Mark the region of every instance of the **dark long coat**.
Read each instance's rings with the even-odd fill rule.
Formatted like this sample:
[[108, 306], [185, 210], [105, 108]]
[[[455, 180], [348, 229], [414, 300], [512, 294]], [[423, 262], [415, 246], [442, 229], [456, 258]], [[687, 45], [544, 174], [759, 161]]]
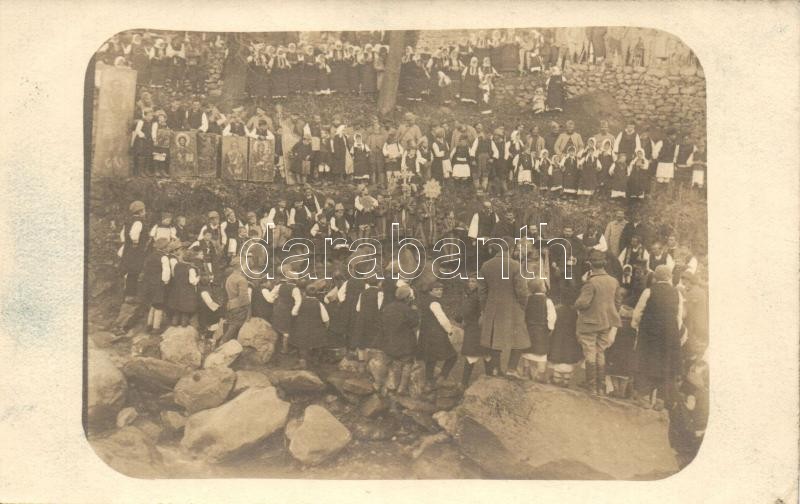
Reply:
[[530, 339], [528, 335], [524, 309], [527, 302], [528, 292], [526, 282], [520, 273], [520, 264], [516, 260], [508, 259], [506, 275], [503, 279], [503, 254], [498, 254], [484, 263], [480, 270], [479, 285], [479, 293], [483, 312], [480, 344], [484, 347], [497, 350], [512, 349], [525, 349], [530, 347]]

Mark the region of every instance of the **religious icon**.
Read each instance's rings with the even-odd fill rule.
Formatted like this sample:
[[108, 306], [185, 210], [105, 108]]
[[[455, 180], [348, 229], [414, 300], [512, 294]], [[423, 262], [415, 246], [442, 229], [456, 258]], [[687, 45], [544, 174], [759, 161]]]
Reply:
[[246, 180], [247, 148], [247, 140], [233, 136], [225, 136], [222, 141], [223, 160], [222, 165], [222, 173], [224, 178], [239, 180]]
[[194, 132], [175, 132], [173, 136], [170, 152], [170, 172], [176, 176], [195, 176], [197, 171], [197, 160], [195, 134]]
[[221, 141], [221, 135], [210, 133], [197, 133], [198, 169], [198, 176], [203, 177], [216, 177], [219, 158], [219, 152]]
[[274, 140], [258, 139], [250, 139], [249, 174], [248, 179], [252, 181], [271, 182], [274, 180], [275, 171], [274, 162]]

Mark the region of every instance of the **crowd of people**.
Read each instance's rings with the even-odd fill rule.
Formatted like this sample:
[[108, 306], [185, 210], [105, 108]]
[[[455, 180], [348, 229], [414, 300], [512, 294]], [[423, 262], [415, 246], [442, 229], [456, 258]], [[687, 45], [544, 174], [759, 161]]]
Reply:
[[[704, 376], [707, 341], [707, 299], [700, 258], [691, 246], [679, 244], [676, 235], [659, 236], [636, 216], [619, 210], [605, 227], [587, 225], [580, 234], [570, 223], [562, 228], [558, 242], [541, 247], [538, 222], [515, 223], [513, 211], [499, 216], [488, 199], [459, 234], [443, 233], [468, 243], [495, 238], [480, 257], [465, 257], [461, 307], [447, 315], [442, 300], [445, 284], [429, 277], [425, 282], [375, 274], [363, 275], [358, 264], [346, 261], [351, 251], [314, 248], [308, 261], [325, 264], [333, 273], [329, 279], [310, 278], [294, 263], [281, 262], [275, 278], [253, 279], [250, 271], [262, 271], [286, 254], [265, 255], [260, 247], [241, 248], [255, 240], [265, 244], [286, 242], [289, 236], [320, 240], [338, 236], [351, 243], [354, 238], [375, 236], [366, 193], [357, 194], [355, 211], [346, 213], [343, 205], [330, 200], [321, 205], [312, 190], [290, 205], [282, 199], [261, 218], [252, 211], [241, 221], [232, 209], [225, 209], [223, 221], [214, 210], [197, 234], [185, 228], [185, 217], [162, 213], [151, 228], [143, 202], [132, 202], [129, 217], [120, 233], [120, 255], [127, 302], [138, 304], [148, 330], [158, 334], [169, 324], [196, 324], [208, 339], [208, 350], [233, 338], [249, 317], [264, 318], [281, 337], [283, 351], [297, 351], [301, 367], [318, 365], [325, 352], [338, 348], [362, 359], [372, 350], [382, 351], [391, 361], [398, 380], [381, 384], [384, 392], [407, 393], [412, 364], [423, 361], [430, 389], [447, 380], [458, 356], [452, 341], [455, 320], [464, 328], [461, 354], [465, 359], [461, 387], [469, 386], [475, 363], [484, 362], [484, 373], [570, 386], [573, 370], [583, 364], [586, 388], [593, 393], [633, 399], [644, 408], [668, 408], [694, 426], [708, 388]], [[527, 280], [519, 272], [522, 257], [534, 266], [527, 268], [543, 276]], [[122, 334], [141, 321], [134, 316], [116, 329]], [[513, 241], [518, 226], [527, 229], [529, 240]], [[511, 350], [507, 364], [501, 363], [501, 352]]]
[[[422, 362], [429, 390], [448, 382], [458, 358], [454, 337], [456, 324], [463, 328], [461, 388], [470, 385], [475, 364], [483, 361], [485, 374], [570, 386], [575, 368], [585, 369], [583, 384], [591, 393], [633, 400], [643, 408], [670, 409], [672, 445], [690, 461], [702, 438], [707, 414], [707, 296], [700, 243], [680, 243], [675, 232], [650, 229], [642, 220], [637, 203], [651, 194], [667, 194], [680, 187], [704, 191], [706, 170], [704, 144], [674, 130], [652, 135], [647, 126], [631, 123], [616, 132], [603, 120], [597, 132], [577, 132], [574, 121], [550, 121], [546, 132], [536, 124], [466, 123], [453, 119], [429, 119], [423, 124], [410, 112], [398, 123], [366, 117], [349, 124], [340, 115], [303, 117], [286, 113], [279, 104], [271, 116], [261, 97], [279, 98], [292, 93], [372, 95], [380, 88], [387, 47], [381, 43], [343, 43], [335, 41], [274, 47], [255, 39], [251, 45], [246, 90], [254, 101], [225, 113], [202, 97], [204, 46], [225, 46], [223, 37], [148, 41], [137, 33], [129, 40], [112, 40], [102, 53], [138, 68], [142, 80], [131, 141], [135, 176], [170, 176], [169, 147], [155, 145], [159, 130], [184, 131], [274, 141], [277, 184], [305, 184], [302, 198], [279, 197], [260, 208], [209, 210], [200, 229], [187, 228], [187, 217], [163, 212], [153, 221], [141, 201], [132, 202], [120, 236], [119, 254], [126, 304], [137, 306], [134, 316], [119, 319], [115, 330], [122, 335], [145, 319], [147, 330], [158, 335], [169, 325], [196, 325], [206, 337], [208, 351], [233, 338], [249, 317], [264, 318], [280, 336], [282, 352], [296, 352], [301, 367], [316, 367], [324, 358], [349, 353], [361, 360], [378, 350], [391, 361], [389, 379], [378, 385], [383, 393], [407, 394], [412, 366]], [[621, 49], [590, 29], [581, 47], [557, 39], [558, 32], [538, 31], [482, 36], [427, 52], [408, 48], [403, 58], [401, 94], [412, 101], [426, 96], [444, 103], [460, 100], [490, 108], [494, 61], [542, 79], [540, 111], [562, 109], [560, 69], [567, 61], [612, 62], [626, 64], [663, 64], [660, 55], [645, 61], [642, 43], [629, 40]], [[413, 280], [348, 269], [349, 245], [325, 248], [326, 239], [371, 238], [388, 244], [392, 222], [399, 225], [400, 237], [413, 237], [428, 247], [444, 238], [470, 244], [459, 253], [462, 281]], [[497, 210], [489, 200], [467, 220], [436, 198], [457, 184], [481, 195], [532, 191], [547, 198], [620, 199], [633, 202], [628, 213], [617, 211], [608, 223], [569, 223], [547, 234], [562, 239], [550, 245], [525, 208]], [[280, 265], [274, 278], [255, 279], [247, 273], [275, 266], [289, 238], [303, 238], [316, 245], [308, 260], [335, 272], [330, 279], [307, 278], [297, 267]], [[313, 188], [335, 183], [353, 191], [344, 201], [321, 197]], [[158, 86], [180, 83], [193, 98], [174, 95], [159, 103]], [[518, 274], [523, 263], [540, 276], [529, 280]], [[443, 297], [459, 289], [461, 300], [455, 308]], [[513, 241], [526, 228], [530, 240]]]
[[[540, 84], [535, 91], [533, 113], [563, 110], [565, 92], [562, 71], [567, 64], [581, 62], [612, 65], [653, 66], [696, 63], [694, 56], [679, 40], [664, 32], [649, 29], [592, 27], [580, 28], [477, 31], [461, 39], [454, 39], [437, 47], [405, 47], [400, 74], [399, 92], [408, 101], [421, 101], [425, 95], [435, 103], [448, 104], [458, 101], [479, 106], [482, 112], [490, 113], [495, 79], [508, 72], [530, 75]], [[270, 43], [268, 38], [253, 37], [249, 40], [245, 92], [257, 105], [264, 106], [267, 100], [280, 100], [294, 94], [323, 96], [333, 94], [375, 95], [381, 89], [388, 53], [385, 36], [381, 31], [344, 42], [341, 36], [326, 36], [315, 42], [298, 40], [281, 44]], [[200, 95], [205, 93], [209, 56], [217, 51], [228, 56], [227, 40], [223, 35], [202, 33], [158, 34], [131, 32], [112, 37], [98, 52], [98, 57], [108, 65], [129, 66], [138, 71], [138, 85], [156, 88], [167, 87]]]
[[[504, 195], [509, 189], [536, 190], [552, 195], [591, 197], [597, 193], [616, 198], [640, 199], [650, 193], [652, 186], [667, 187], [674, 184], [704, 189], [706, 173], [706, 152], [702, 141], [697, 146], [689, 135], [670, 129], [657, 142], [648, 127], [629, 122], [621, 132], [611, 132], [608, 121], [601, 121], [599, 131], [585, 137], [575, 129], [574, 121], [568, 120], [562, 125], [552, 120], [546, 133], [536, 124], [465, 124], [453, 119], [419, 124], [413, 113], [406, 113], [401, 124], [392, 124], [376, 118], [348, 126], [339, 115], [324, 120], [319, 114], [309, 118], [285, 115], [280, 106], [272, 117], [258, 106], [250, 115], [241, 106], [225, 116], [213, 105], [194, 100], [189, 105], [177, 98], [158, 110], [151, 93], [145, 92], [137, 104], [137, 117], [131, 137], [134, 175], [169, 175], [169, 146], [156, 145], [159, 129], [171, 131], [192, 131], [273, 141], [278, 178], [288, 184], [310, 182], [356, 182], [386, 186], [388, 181], [399, 176], [414, 178], [418, 186], [431, 178], [443, 183], [471, 184], [479, 191], [493, 190]], [[290, 137], [294, 143], [285, 142], [284, 137]]]

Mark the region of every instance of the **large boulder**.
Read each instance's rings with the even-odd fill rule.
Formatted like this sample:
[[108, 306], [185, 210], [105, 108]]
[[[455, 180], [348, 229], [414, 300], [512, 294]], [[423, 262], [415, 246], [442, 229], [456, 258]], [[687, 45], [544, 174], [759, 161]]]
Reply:
[[264, 364], [268, 362], [274, 353], [278, 338], [278, 334], [267, 321], [257, 317], [252, 317], [241, 327], [237, 339], [243, 348], [248, 349], [252, 349], [255, 358], [260, 364]]
[[311, 405], [306, 408], [302, 421], [297, 427], [288, 431], [286, 435], [290, 438], [289, 450], [295, 458], [305, 464], [317, 464], [333, 456], [347, 445], [352, 437], [350, 431], [325, 408], [317, 405]]
[[167, 329], [162, 335], [162, 340], [159, 346], [162, 359], [193, 368], [200, 367], [202, 360], [202, 354], [199, 347], [199, 335], [196, 329], [191, 326], [182, 327], [178, 326], [174, 326]]
[[88, 390], [88, 418], [90, 429], [100, 429], [114, 425], [117, 415], [125, 404], [127, 392], [127, 382], [125, 376], [114, 364], [108, 355], [100, 350], [90, 352], [88, 362], [88, 380], [87, 384]]
[[179, 379], [191, 371], [190, 369], [182, 365], [167, 361], [150, 357], [137, 357], [130, 360], [123, 366], [122, 371], [128, 379], [148, 388], [159, 390], [172, 390]]
[[90, 438], [90, 443], [98, 456], [113, 469], [129, 477], [144, 478], [162, 478], [166, 476], [161, 455], [156, 448], [154, 442], [141, 430], [132, 426], [127, 426], [101, 438]]
[[219, 367], [205, 370], [199, 370], [185, 376], [179, 380], [175, 387], [175, 403], [185, 408], [188, 414], [192, 414], [198, 411], [215, 407], [223, 403], [230, 393], [236, 380], [236, 372], [226, 367]]
[[236, 381], [234, 385], [233, 392], [237, 394], [251, 388], [264, 388], [272, 386], [272, 385], [268, 377], [263, 373], [256, 371], [241, 370], [236, 372]]
[[304, 370], [276, 370], [268, 372], [268, 377], [272, 383], [288, 393], [297, 393], [318, 392], [325, 389], [326, 385], [315, 373]]
[[201, 454], [213, 461], [220, 461], [233, 456], [262, 441], [285, 425], [287, 420], [290, 404], [278, 398], [276, 389], [273, 387], [248, 389], [235, 398], [219, 407], [202, 411], [189, 417], [184, 428], [184, 435], [181, 441], [182, 447], [190, 451]]
[[462, 405], [450, 414], [437, 415], [437, 420], [458, 442], [462, 453], [469, 457], [493, 478], [564, 479], [653, 479], [665, 477], [678, 471], [676, 459], [668, 440], [668, 421], [665, 413], [646, 410], [626, 402], [591, 396], [581, 391], [560, 388], [529, 382], [514, 381], [498, 378], [481, 377], [466, 391]]
[[222, 345], [212, 353], [208, 355], [203, 363], [203, 367], [207, 369], [215, 367], [226, 367], [231, 365], [241, 353], [243, 349], [242, 345], [236, 340], [230, 340]]

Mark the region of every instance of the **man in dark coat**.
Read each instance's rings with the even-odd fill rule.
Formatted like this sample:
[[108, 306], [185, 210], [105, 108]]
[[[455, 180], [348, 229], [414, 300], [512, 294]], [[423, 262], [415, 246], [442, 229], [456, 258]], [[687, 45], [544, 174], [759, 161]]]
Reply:
[[613, 342], [611, 331], [621, 326], [621, 320], [615, 304], [615, 297], [619, 285], [616, 279], [609, 275], [605, 270], [605, 256], [599, 252], [595, 252], [590, 260], [591, 266], [588, 279], [581, 289], [580, 294], [574, 305], [578, 312], [576, 332], [584, 354], [586, 370], [586, 387], [590, 392], [602, 395], [605, 391], [605, 351]]
[[[510, 257], [510, 249], [503, 250], [499, 244], [493, 242], [490, 247], [495, 249], [495, 255], [483, 264], [479, 273], [479, 294], [482, 313], [481, 346], [491, 350], [491, 366], [494, 373], [501, 374], [500, 355], [505, 350], [516, 350], [529, 348], [531, 344], [527, 329], [524, 310], [527, 303], [528, 294], [526, 280], [522, 277], [520, 263]], [[509, 369], [516, 368], [516, 363], [509, 362]]]
[[675, 378], [681, 370], [681, 353], [680, 329], [682, 314], [682, 300], [678, 291], [671, 283], [672, 276], [670, 268], [664, 264], [655, 268], [654, 277], [655, 283], [649, 288], [644, 290], [635, 308], [631, 326], [638, 330], [636, 391], [640, 405], [647, 408], [655, 405], [651, 395], [654, 390], [661, 389], [665, 400], [669, 400]]

